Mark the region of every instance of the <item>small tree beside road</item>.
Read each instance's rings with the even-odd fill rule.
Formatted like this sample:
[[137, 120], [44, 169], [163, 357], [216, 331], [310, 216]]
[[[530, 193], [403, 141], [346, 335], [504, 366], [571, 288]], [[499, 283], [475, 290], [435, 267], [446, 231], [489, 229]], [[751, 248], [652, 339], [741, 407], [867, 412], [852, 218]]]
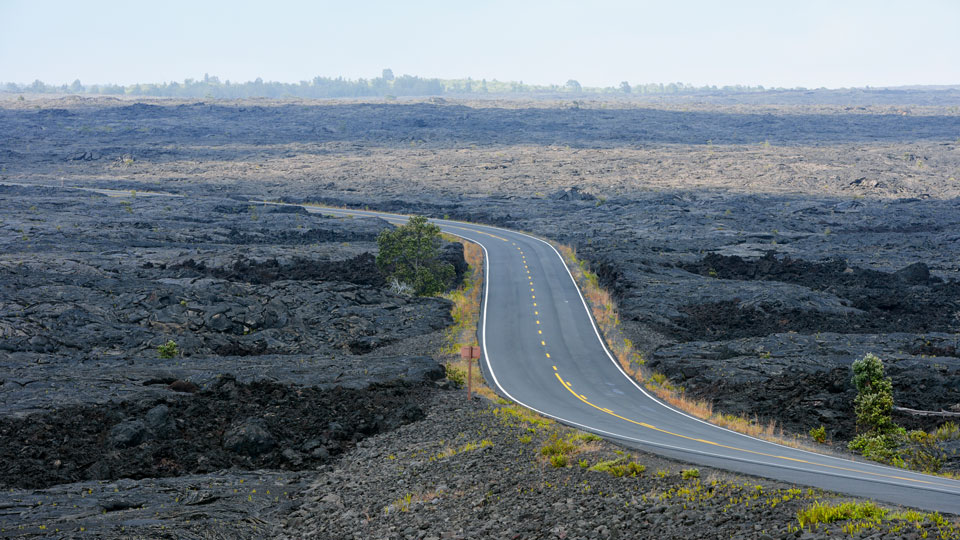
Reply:
[[442, 292], [455, 274], [454, 266], [440, 259], [440, 228], [427, 222], [427, 218], [422, 216], [412, 216], [406, 224], [391, 230], [383, 230], [377, 238], [379, 251], [376, 260], [378, 267], [388, 278], [395, 280], [397, 284], [411, 287], [414, 293], [421, 296], [434, 295]]
[[858, 392], [854, 402], [859, 434], [849, 444], [849, 449], [859, 451], [868, 458], [902, 467], [906, 465], [897, 450], [905, 438], [907, 432], [892, 421], [893, 399], [891, 378], [885, 376], [883, 363], [880, 358], [872, 354], [868, 354], [853, 363], [853, 382]]

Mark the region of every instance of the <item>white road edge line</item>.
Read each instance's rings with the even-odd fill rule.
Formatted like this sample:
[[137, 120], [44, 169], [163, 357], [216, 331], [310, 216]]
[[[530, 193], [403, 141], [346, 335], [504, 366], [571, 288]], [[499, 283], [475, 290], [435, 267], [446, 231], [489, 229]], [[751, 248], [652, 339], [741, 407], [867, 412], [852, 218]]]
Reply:
[[[821, 458], [847, 463], [853, 463], [859, 466], [896, 474], [950, 481], [945, 478], [822, 454], [796, 448], [792, 448], [737, 432], [692, 416], [669, 405], [649, 394], [630, 377], [615, 360], [601, 337], [580, 289], [559, 252], [549, 242], [526, 233], [485, 225], [441, 219], [430, 219], [435, 222], [457, 223], [474, 227], [475, 231], [486, 229], [504, 233], [519, 235], [545, 244], [558, 256], [579, 295], [595, 333], [608, 358], [617, 367], [618, 371], [646, 396], [671, 411], [711, 427], [779, 448], [786, 448]], [[456, 233], [447, 233], [478, 244], [484, 250], [486, 275], [484, 290], [482, 326], [482, 344], [487, 366], [495, 383], [502, 393], [515, 402], [542, 415], [573, 426], [619, 439], [655, 447], [667, 448], [691, 454], [730, 460], [752, 462], [735, 457], [657, 443], [588, 426], [536, 409], [517, 399], [504, 389], [498, 380], [491, 364], [486, 343], [486, 317], [489, 298], [490, 268], [488, 251], [482, 241], [471, 239]], [[923, 486], [912, 486], [873, 478], [796, 468], [782, 464], [751, 461], [755, 463], [777, 468], [821, 474], [842, 478], [955, 494], [956, 493]], [[261, 204], [298, 206], [317, 213], [324, 211], [347, 214], [388, 215], [408, 219], [409, 215], [373, 211], [315, 207], [302, 204], [266, 201], [248, 201]], [[123, 193], [127, 190], [114, 190], [106, 188], [87, 188], [72, 186], [68, 188], [105, 193], [111, 192]], [[137, 191], [137, 194], [179, 197], [184, 195], [172, 193]], [[1, 183], [31, 187], [59, 187], [36, 184]]]

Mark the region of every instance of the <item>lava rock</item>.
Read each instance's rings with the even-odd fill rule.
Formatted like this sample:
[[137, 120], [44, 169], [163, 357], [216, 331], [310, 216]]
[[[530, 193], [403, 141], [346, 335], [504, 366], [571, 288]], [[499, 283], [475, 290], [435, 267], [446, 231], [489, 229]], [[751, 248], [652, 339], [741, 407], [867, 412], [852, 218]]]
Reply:
[[146, 426], [154, 438], [167, 438], [176, 433], [176, 423], [167, 405], [161, 404], [149, 410], [146, 414], [144, 420]]
[[169, 389], [177, 392], [188, 393], [194, 393], [198, 391], [199, 387], [195, 384], [189, 381], [181, 380], [176, 380], [168, 386]]
[[558, 201], [592, 201], [596, 200], [596, 196], [581, 190], [577, 185], [569, 188], [556, 191], [549, 196], [550, 199]]
[[272, 450], [276, 445], [276, 440], [270, 432], [262, 419], [249, 418], [230, 428], [224, 435], [223, 444], [224, 448], [237, 453], [255, 457]]
[[109, 437], [111, 444], [117, 448], [127, 448], [135, 446], [143, 442], [147, 435], [147, 430], [146, 426], [142, 421], [136, 420], [129, 420], [116, 425], [110, 430]]

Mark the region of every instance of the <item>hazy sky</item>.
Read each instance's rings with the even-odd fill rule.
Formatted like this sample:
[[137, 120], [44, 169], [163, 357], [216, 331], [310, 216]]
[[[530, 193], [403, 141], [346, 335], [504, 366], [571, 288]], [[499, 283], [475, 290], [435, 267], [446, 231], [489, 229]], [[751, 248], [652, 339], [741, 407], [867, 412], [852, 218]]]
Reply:
[[138, 83], [201, 78], [205, 72], [238, 82], [255, 79], [295, 82], [316, 76], [375, 77], [388, 66], [394, 73], [446, 78], [466, 77], [562, 84], [571, 77], [586, 86], [616, 85], [621, 81], [821, 87], [921, 84], [960, 84], [960, 0], [939, 0], [649, 1], [416, 1], [194, 1], [0, 0], [0, 81], [66, 83], [78, 78], [85, 83]]

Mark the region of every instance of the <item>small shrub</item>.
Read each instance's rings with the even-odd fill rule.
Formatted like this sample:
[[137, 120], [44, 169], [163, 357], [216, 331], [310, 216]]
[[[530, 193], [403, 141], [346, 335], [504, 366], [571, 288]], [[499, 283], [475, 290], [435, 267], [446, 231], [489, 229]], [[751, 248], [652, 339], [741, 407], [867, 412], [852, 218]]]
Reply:
[[580, 468], [585, 469], [589, 468], [589, 464], [588, 460], [584, 459], [580, 459], [582, 460], [579, 460], [579, 464]]
[[620, 463], [621, 460], [619, 459], [601, 461], [589, 468], [590, 471], [599, 472], [607, 472], [613, 467]]
[[960, 429], [957, 424], [951, 421], [948, 421], [939, 427], [933, 434], [933, 436], [936, 440], [941, 441], [960, 439]]
[[601, 437], [592, 433], [579, 433], [573, 437], [575, 440], [583, 442], [595, 442], [603, 440]]
[[567, 466], [568, 462], [566, 456], [562, 454], [557, 454], [550, 457], [550, 463], [553, 467], [558, 468], [562, 468]]
[[818, 428], [810, 428], [809, 434], [813, 440], [823, 445], [826, 441], [826, 434], [825, 427], [826, 426], [822, 425]]
[[623, 463], [621, 458], [613, 460], [602, 461], [589, 468], [590, 471], [605, 472], [610, 475], [617, 478], [626, 476], [635, 477], [641, 475], [645, 472], [646, 467], [634, 461]]
[[859, 451], [865, 458], [903, 468], [907, 467], [904, 461], [898, 450], [903, 439], [903, 434], [893, 434], [879, 435], [868, 433], [857, 435], [848, 445], [849, 450]]
[[575, 452], [577, 449], [575, 445], [569, 441], [560, 437], [557, 433], [552, 433], [550, 439], [541, 449], [541, 454], [545, 456], [553, 456], [566, 454]]
[[841, 520], [856, 519], [863, 519], [877, 521], [881, 520], [887, 515], [888, 511], [869, 502], [861, 503], [848, 502], [834, 505], [818, 501], [812, 505], [797, 512], [797, 518], [801, 528], [805, 528], [812, 525], [816, 526], [822, 523], [830, 523]]
[[158, 354], [161, 359], [171, 359], [181, 354], [175, 341], [170, 340], [162, 345], [158, 346]]
[[[536, 427], [547, 427], [553, 424], [552, 420], [545, 418], [530, 410], [515, 404], [500, 407], [493, 410], [493, 414], [506, 424], [511, 424], [514, 422], [524, 422]], [[531, 433], [536, 431], [532, 428], [527, 428]]]
[[412, 296], [414, 292], [413, 288], [409, 285], [407, 283], [401, 282], [395, 277], [391, 279], [389, 289], [395, 294], [405, 296]]
[[465, 369], [458, 367], [453, 364], [446, 364], [446, 378], [452, 382], [459, 386], [465, 386], [467, 374]]
[[695, 468], [691, 469], [686, 469], [681, 471], [681, 477], [686, 480], [689, 479], [696, 479], [700, 477], [700, 473], [698, 469]]

